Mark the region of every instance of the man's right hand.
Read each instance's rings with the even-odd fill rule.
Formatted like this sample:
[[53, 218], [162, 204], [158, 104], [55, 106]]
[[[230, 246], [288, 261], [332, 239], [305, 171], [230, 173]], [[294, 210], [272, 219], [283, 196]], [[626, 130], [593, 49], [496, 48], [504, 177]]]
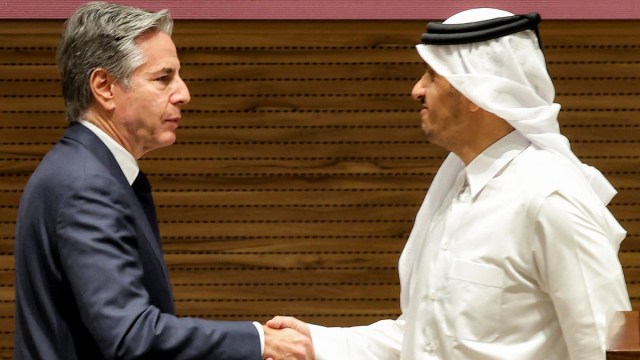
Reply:
[[269, 326], [263, 326], [265, 337], [265, 346], [263, 358], [267, 360], [278, 360], [282, 359], [287, 360], [314, 360], [314, 353], [311, 339], [308, 331], [304, 334], [292, 328], [281, 328], [277, 329]]

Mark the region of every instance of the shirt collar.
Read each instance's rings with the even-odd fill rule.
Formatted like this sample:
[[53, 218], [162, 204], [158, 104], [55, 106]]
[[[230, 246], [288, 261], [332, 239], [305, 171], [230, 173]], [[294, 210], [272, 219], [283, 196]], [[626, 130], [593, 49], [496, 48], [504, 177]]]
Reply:
[[488, 182], [504, 169], [510, 161], [514, 158], [530, 145], [529, 141], [517, 131], [513, 131], [502, 138], [486, 149], [473, 160], [465, 169], [467, 180], [471, 194], [473, 198], [486, 186]]
[[139, 167], [135, 158], [123, 146], [118, 143], [98, 127], [86, 120], [80, 120], [79, 122], [93, 132], [107, 147], [113, 155], [130, 185], [131, 185], [137, 176], [139, 171]]

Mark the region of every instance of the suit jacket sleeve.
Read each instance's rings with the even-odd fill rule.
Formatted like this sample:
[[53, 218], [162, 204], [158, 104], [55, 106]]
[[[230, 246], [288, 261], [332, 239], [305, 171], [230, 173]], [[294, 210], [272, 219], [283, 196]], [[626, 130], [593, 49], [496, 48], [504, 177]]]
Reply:
[[145, 286], [145, 274], [141, 266], [139, 235], [140, 220], [132, 210], [131, 192], [107, 174], [92, 174], [78, 180], [72, 189], [68, 189], [56, 216], [56, 229], [59, 258], [73, 293], [81, 318], [106, 358], [113, 359], [151, 358], [160, 359], [261, 359], [259, 334], [252, 322], [236, 322], [210, 321], [192, 318], [179, 318], [170, 313], [164, 312], [150, 302], [148, 290]]

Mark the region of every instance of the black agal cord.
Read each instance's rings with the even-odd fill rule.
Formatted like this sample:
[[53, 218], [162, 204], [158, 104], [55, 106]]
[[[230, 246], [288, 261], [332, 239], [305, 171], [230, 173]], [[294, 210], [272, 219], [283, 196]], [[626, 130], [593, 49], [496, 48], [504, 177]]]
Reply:
[[440, 22], [430, 22], [427, 26], [427, 32], [422, 34], [421, 39], [422, 43], [428, 45], [451, 45], [466, 44], [494, 39], [526, 30], [534, 30], [536, 34], [541, 50], [542, 48], [538, 28], [541, 18], [538, 13], [533, 12], [525, 15], [516, 15], [462, 24], [444, 24]]

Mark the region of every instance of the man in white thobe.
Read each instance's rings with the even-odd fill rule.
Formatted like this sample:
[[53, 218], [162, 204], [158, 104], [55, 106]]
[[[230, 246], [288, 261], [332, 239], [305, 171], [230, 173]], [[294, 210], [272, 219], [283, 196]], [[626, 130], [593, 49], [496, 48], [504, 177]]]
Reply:
[[546, 359], [567, 360], [605, 359], [606, 314], [631, 309], [624, 278], [617, 253], [625, 232], [606, 207], [616, 192], [599, 171], [580, 162], [570, 149], [568, 140], [560, 134], [557, 118], [560, 106], [554, 102], [555, 91], [547, 71], [537, 32], [538, 14], [516, 15], [500, 10], [483, 8], [460, 12], [442, 23], [430, 24], [417, 49], [426, 66], [426, 73], [414, 86], [412, 96], [421, 102], [422, 128], [429, 141], [450, 151], [429, 189], [399, 263], [402, 315], [396, 320], [383, 320], [367, 326], [336, 328], [309, 325], [290, 317], [277, 317], [267, 324], [274, 327], [292, 327], [311, 335], [317, 359], [470, 359]]

